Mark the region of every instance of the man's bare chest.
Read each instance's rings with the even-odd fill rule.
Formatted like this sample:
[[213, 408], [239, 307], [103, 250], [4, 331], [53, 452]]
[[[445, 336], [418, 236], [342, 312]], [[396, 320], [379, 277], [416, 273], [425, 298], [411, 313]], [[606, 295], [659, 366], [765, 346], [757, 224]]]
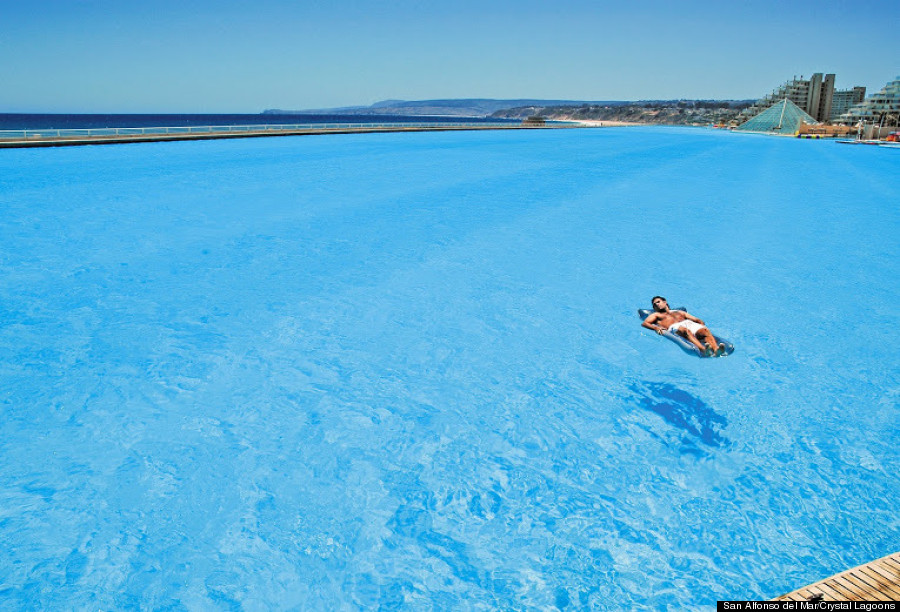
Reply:
[[661, 322], [666, 325], [669, 325], [686, 320], [686, 317], [684, 313], [679, 311], [671, 311], [663, 316]]

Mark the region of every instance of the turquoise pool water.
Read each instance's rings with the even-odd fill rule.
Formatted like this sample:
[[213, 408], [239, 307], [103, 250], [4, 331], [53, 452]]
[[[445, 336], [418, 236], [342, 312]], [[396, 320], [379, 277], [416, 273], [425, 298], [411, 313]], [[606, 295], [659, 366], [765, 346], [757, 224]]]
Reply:
[[[687, 129], [604, 129], [331, 136], [0, 151], [0, 542], [0, 604], [5, 608], [66, 609], [628, 609], [709, 609], [717, 599], [769, 598], [900, 548], [898, 418], [900, 154], [893, 150]], [[737, 347], [730, 358], [700, 360], [640, 327], [637, 312], [657, 293], [687, 308]]]

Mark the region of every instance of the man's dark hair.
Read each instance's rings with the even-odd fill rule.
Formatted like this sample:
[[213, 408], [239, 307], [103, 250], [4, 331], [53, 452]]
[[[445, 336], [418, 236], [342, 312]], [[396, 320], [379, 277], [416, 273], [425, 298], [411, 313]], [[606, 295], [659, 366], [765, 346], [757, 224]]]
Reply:
[[658, 312], [659, 311], [656, 306], [654, 302], [658, 299], [663, 299], [661, 300], [668, 301], [662, 296], [657, 296], [659, 295], [655, 296], [651, 299], [651, 306], [652, 304], [654, 310]]

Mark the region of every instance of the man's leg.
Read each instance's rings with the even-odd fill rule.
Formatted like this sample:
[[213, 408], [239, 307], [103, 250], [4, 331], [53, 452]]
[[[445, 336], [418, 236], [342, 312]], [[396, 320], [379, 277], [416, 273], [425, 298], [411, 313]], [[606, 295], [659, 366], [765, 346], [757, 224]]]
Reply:
[[712, 333], [706, 328], [698, 330], [697, 335], [703, 339], [709, 346], [712, 349], [713, 353], [717, 353], [719, 349], [719, 346], [714, 337]]
[[690, 342], [702, 353], [706, 350], [706, 347], [698, 340], [696, 336], [685, 328], [677, 329], [677, 333], [688, 340]]

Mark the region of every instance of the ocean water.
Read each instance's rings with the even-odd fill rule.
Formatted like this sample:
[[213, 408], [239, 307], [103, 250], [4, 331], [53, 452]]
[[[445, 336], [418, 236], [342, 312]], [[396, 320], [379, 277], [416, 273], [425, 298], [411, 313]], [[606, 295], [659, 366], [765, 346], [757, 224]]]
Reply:
[[[0, 151], [0, 606], [5, 609], [340, 610], [371, 609], [712, 609], [717, 599], [770, 598], [900, 548], [898, 414], [900, 154], [880, 148], [686, 129], [643, 128], [316, 136]], [[727, 359], [697, 359], [640, 326], [636, 311], [658, 293], [687, 308], [737, 347]]]
[[296, 114], [22, 114], [0, 114], [0, 130], [49, 129], [82, 129], [122, 127], [172, 127], [250, 125], [281, 125], [331, 123], [382, 123], [477, 122], [504, 123], [508, 120], [484, 118], [377, 115]]

